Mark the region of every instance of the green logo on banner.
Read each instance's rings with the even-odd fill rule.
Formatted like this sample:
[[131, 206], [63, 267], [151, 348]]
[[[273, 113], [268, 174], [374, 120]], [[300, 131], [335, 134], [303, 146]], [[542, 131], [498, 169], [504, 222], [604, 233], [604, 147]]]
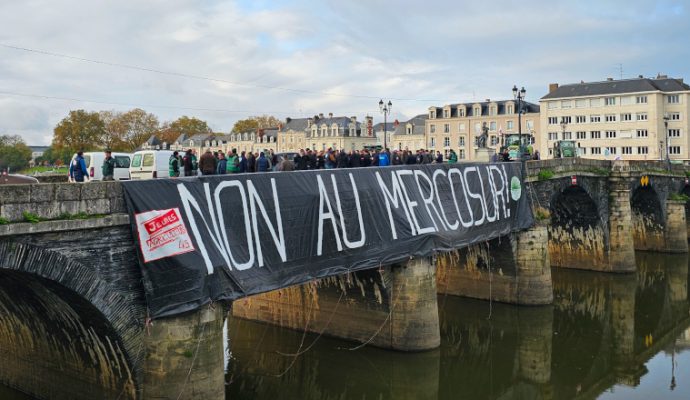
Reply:
[[514, 201], [518, 201], [520, 199], [522, 190], [521, 185], [519, 178], [514, 176], [511, 180], [511, 184], [510, 189], [511, 193], [511, 197]]

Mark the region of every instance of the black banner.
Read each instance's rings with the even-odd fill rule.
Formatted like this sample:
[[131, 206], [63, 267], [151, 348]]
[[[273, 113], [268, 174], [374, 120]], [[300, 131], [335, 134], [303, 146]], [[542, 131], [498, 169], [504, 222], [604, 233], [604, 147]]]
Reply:
[[530, 227], [534, 220], [523, 189], [520, 163], [428, 165], [244, 174], [123, 182], [124, 189], [139, 250], [147, 300], [153, 318], [172, 315], [194, 309], [213, 300], [229, 300], [306, 282], [318, 278], [391, 264], [438, 251], [449, 251]]

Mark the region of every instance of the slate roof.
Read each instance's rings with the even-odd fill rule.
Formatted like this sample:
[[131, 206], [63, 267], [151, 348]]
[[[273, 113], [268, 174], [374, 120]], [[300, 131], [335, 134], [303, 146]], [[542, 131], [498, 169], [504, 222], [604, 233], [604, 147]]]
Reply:
[[150, 146], [156, 146], [161, 144], [161, 142], [159, 138], [155, 135], [151, 135], [147, 141], [144, 143]]
[[281, 130], [282, 131], [284, 132], [289, 130], [298, 131], [303, 131], [307, 129], [308, 123], [308, 118], [299, 118], [295, 119], [291, 119], [285, 123]]
[[[389, 132], [394, 130], [395, 129], [395, 125], [394, 122], [387, 122], [386, 125], [386, 131], [388, 131]], [[373, 126], [374, 133], [375, 132], [379, 132], [381, 131], [384, 124], [385, 123], [378, 123]]]
[[408, 123], [412, 124], [413, 127], [411, 135], [424, 135], [425, 131], [425, 122], [428, 118], [428, 114], [420, 114], [407, 121], [400, 123], [395, 129], [394, 135], [406, 135], [406, 128]]
[[[489, 107], [492, 103], [497, 105], [497, 115], [506, 115], [506, 107], [508, 103], [513, 103], [517, 107], [517, 100], [502, 100], [500, 101], [492, 101], [461, 103], [450, 104], [451, 112], [451, 118], [457, 118], [457, 107], [463, 105], [465, 106], [465, 117], [474, 117], [474, 104], [480, 104], [482, 112], [481, 116], [488, 116], [489, 112]], [[540, 113], [540, 105], [524, 101], [523, 101], [522, 106], [525, 113]], [[437, 119], [441, 119], [442, 111], [445, 106], [441, 107], [430, 107], [436, 110]]]
[[670, 92], [686, 91], [690, 90], [690, 86], [684, 83], [681, 79], [669, 78], [661, 78], [657, 79], [649, 78], [634, 78], [636, 79], [614, 80], [598, 82], [590, 82], [562, 85], [552, 92], [542, 97], [541, 100], [548, 99], [607, 95], [645, 92], [657, 92], [655, 91]]

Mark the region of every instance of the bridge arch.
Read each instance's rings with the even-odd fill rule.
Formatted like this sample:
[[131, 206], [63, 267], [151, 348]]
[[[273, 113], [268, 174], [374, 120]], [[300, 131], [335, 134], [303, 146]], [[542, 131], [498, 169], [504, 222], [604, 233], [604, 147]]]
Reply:
[[2, 360], [5, 365], [12, 363], [12, 367], [0, 375], [0, 380], [25, 392], [42, 397], [49, 393], [36, 393], [37, 390], [50, 390], [50, 398], [136, 398], [140, 380], [141, 361], [144, 356], [143, 341], [142, 310], [137, 310], [136, 303], [98, 276], [92, 268], [55, 251], [12, 240], [0, 240], [0, 350], [8, 356]]
[[581, 185], [567, 185], [554, 194], [550, 202], [551, 224], [549, 231], [549, 251], [552, 265], [563, 267], [583, 269], [604, 269], [607, 262], [606, 253], [608, 238], [605, 219], [601, 216], [601, 207], [586, 188]]

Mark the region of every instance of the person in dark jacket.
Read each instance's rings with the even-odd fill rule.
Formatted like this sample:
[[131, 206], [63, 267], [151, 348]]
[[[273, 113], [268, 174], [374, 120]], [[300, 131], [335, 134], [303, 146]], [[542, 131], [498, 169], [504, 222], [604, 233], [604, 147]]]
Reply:
[[439, 164], [443, 163], [443, 156], [440, 151], [437, 151], [435, 162]]
[[88, 181], [88, 173], [82, 151], [79, 151], [76, 157], [71, 161], [69, 169], [69, 180], [73, 182], [83, 182], [86, 178]]
[[371, 166], [371, 156], [367, 150], [365, 150], [361, 153], [360, 166], [363, 167], [367, 167]]
[[410, 151], [407, 156], [407, 158], [404, 164], [411, 165], [417, 164], [417, 156], [414, 152]]
[[191, 149], [188, 149], [183, 157], [183, 164], [184, 176], [192, 176], [194, 167], [193, 153]]
[[239, 172], [242, 173], [248, 172], [247, 167], [247, 163], [246, 152], [244, 151], [242, 151], [240, 155], [239, 166]]
[[312, 169], [316, 169], [318, 168], [316, 151], [309, 150], [308, 153], [308, 158], [307, 169], [312, 170]]
[[352, 151], [351, 151], [349, 159], [349, 167], [352, 168], [356, 168], [360, 167], [361, 163], [361, 157], [360, 153], [356, 150]]
[[256, 161], [256, 168], [257, 172], [266, 172], [269, 170], [270, 164], [269, 160], [266, 158], [264, 152], [261, 152], [258, 159]]
[[299, 156], [300, 157], [295, 159], [296, 165], [296, 169], [299, 170], [306, 170], [307, 168], [308, 161], [308, 157], [304, 149], [300, 149]]
[[205, 153], [201, 157], [199, 161], [199, 168], [203, 175], [211, 175], [215, 174], [217, 166], [217, 160], [214, 156], [210, 149], [207, 149]]
[[246, 164], [247, 164], [246, 168], [248, 173], [252, 173], [256, 171], [256, 159], [254, 155], [250, 150], [248, 153], [247, 151], [247, 159]]
[[218, 161], [216, 174], [226, 174], [227, 168], [227, 160], [222, 152], [219, 152], [218, 157]]
[[337, 158], [336, 167], [339, 168], [347, 168], [348, 166], [348, 157], [347, 153], [343, 150], [342, 150], [338, 153]]
[[403, 162], [400, 152], [398, 150], [394, 150], [394, 151], [391, 156], [392, 160], [391, 159], [391, 164], [395, 166], [396, 165], [401, 165]]

